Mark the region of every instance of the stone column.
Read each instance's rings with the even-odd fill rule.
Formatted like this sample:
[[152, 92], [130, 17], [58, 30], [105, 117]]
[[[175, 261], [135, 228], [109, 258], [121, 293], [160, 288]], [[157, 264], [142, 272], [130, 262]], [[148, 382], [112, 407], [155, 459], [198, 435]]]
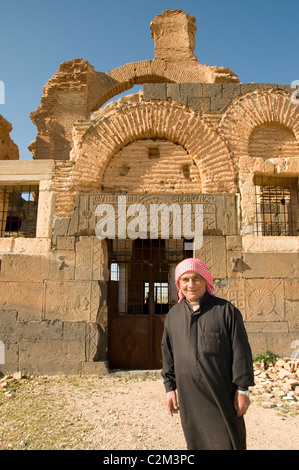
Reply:
[[155, 42], [155, 59], [159, 59], [166, 62], [177, 63], [187, 66], [198, 65], [197, 58], [193, 52], [195, 48], [195, 37], [196, 27], [195, 25], [196, 19], [183, 11], [177, 10], [171, 10], [169, 11], [164, 11], [163, 14], [159, 15], [152, 20], [151, 25], [152, 37]]
[[51, 191], [51, 180], [41, 180], [39, 186], [39, 193], [38, 206], [36, 226], [36, 238], [48, 238], [51, 236], [51, 232], [53, 217], [55, 206], [55, 195], [53, 191]]

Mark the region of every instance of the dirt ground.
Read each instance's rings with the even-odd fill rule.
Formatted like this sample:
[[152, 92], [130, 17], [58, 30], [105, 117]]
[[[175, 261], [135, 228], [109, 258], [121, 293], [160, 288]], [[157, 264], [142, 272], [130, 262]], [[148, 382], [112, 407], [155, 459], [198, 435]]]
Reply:
[[[1, 417], [0, 436], [0, 449], [59, 450], [75, 449], [114, 450], [186, 450], [185, 441], [181, 428], [179, 414], [171, 418], [167, 413], [164, 402], [165, 393], [162, 381], [158, 373], [149, 373], [132, 375], [114, 373], [108, 376], [98, 377], [54, 377], [24, 378], [0, 393], [0, 413]], [[261, 406], [263, 398], [259, 392], [255, 393], [254, 388], [251, 397], [251, 405], [246, 415], [247, 438], [248, 450], [299, 450], [298, 429], [299, 421], [298, 406], [292, 407], [285, 404], [275, 408], [265, 409]]]

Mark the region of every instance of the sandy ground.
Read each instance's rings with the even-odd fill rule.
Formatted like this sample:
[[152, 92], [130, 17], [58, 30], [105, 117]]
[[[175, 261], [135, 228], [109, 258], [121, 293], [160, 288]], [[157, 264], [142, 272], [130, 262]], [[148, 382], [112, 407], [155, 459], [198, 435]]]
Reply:
[[[124, 450], [185, 450], [186, 446], [180, 423], [179, 415], [172, 417], [168, 415], [164, 404], [165, 394], [162, 381], [158, 375], [134, 376], [120, 376], [116, 373], [110, 376], [96, 377], [44, 378], [32, 380], [23, 380], [11, 397], [4, 396], [0, 397], [1, 424], [0, 435], [0, 449], [18, 449], [23, 447], [29, 449], [65, 449]], [[264, 410], [261, 405], [263, 398], [259, 393], [251, 393], [251, 405], [246, 415], [247, 438], [248, 450], [298, 450], [299, 446], [298, 436], [299, 422], [298, 407], [278, 407]]]
[[[127, 383], [120, 380], [112, 385], [111, 380], [103, 379], [107, 386], [113, 388], [113, 393], [101, 396], [96, 392], [88, 400], [94, 403], [90, 406], [85, 406], [83, 397], [78, 395], [74, 404], [82, 413], [88, 421], [92, 421], [95, 427], [88, 437], [93, 448], [102, 449], [142, 449], [185, 450], [186, 446], [180, 423], [179, 415], [171, 417], [167, 413], [164, 402], [164, 387], [160, 380], [154, 380], [136, 381]], [[251, 405], [246, 415], [247, 441], [248, 450], [299, 450], [299, 414], [287, 412], [287, 416], [280, 413], [280, 408], [270, 409], [264, 409], [261, 405], [261, 396], [251, 396]], [[99, 401], [94, 402], [97, 395]]]

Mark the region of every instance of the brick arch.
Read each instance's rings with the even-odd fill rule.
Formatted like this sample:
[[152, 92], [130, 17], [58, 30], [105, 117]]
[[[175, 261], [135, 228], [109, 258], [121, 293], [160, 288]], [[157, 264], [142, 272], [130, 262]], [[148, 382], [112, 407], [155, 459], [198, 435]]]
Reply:
[[299, 105], [292, 103], [291, 94], [285, 91], [277, 89], [260, 89], [248, 93], [239, 98], [235, 99], [225, 112], [219, 124], [219, 131], [226, 142], [231, 153], [235, 163], [237, 164], [240, 157], [249, 155], [249, 147], [250, 137], [255, 129], [266, 123], [279, 124], [290, 130], [294, 135], [297, 141], [299, 141]]
[[129, 63], [105, 73], [105, 79], [101, 86], [102, 94], [92, 106], [92, 111], [95, 111], [104, 105], [109, 100], [117, 95], [130, 89], [135, 85], [142, 85], [146, 83], [196, 83], [208, 81], [207, 74], [207, 69], [199, 64], [194, 71], [176, 64], [168, 63], [166, 67], [164, 61], [155, 58], [154, 60]]
[[74, 162], [70, 190], [75, 191], [100, 191], [105, 171], [112, 156], [123, 147], [134, 141], [141, 139], [166, 139], [182, 146], [193, 159], [199, 170], [203, 193], [228, 192], [237, 192], [235, 172], [228, 150], [219, 134], [209, 125], [205, 119], [190, 108], [173, 101], [160, 101], [156, 100], [136, 103], [127, 103], [111, 112], [92, 121], [81, 122], [75, 128], [74, 137], [75, 145], [71, 158]]
[[279, 157], [277, 158], [299, 157], [299, 143], [295, 136], [293, 131], [284, 125], [276, 122], [272, 123], [267, 122], [255, 127], [250, 135], [248, 149], [248, 155], [251, 157], [262, 157], [265, 159]]

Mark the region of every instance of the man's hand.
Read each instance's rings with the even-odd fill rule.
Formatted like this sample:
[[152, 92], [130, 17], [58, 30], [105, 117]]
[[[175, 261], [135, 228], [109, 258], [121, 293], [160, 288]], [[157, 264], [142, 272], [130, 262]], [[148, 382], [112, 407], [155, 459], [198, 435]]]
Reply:
[[166, 393], [166, 397], [165, 401], [168, 412], [171, 415], [169, 416], [173, 416], [173, 413], [178, 413], [179, 408], [178, 405], [177, 400], [177, 396], [175, 391], [171, 391]]
[[233, 402], [237, 415], [237, 417], [239, 417], [243, 415], [247, 412], [247, 408], [248, 409], [250, 404], [250, 400], [248, 396], [247, 395], [236, 392], [234, 398]]

